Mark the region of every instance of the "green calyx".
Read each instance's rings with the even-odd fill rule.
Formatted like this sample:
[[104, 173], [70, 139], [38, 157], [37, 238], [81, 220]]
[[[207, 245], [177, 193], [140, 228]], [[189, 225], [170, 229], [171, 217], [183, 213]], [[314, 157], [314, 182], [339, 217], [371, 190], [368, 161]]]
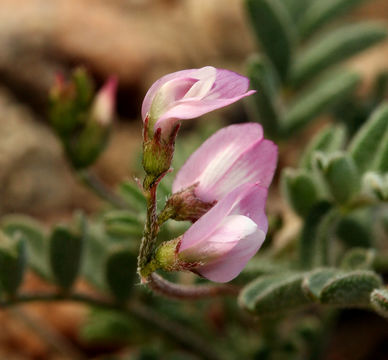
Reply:
[[148, 278], [150, 274], [159, 269], [167, 271], [176, 271], [182, 268], [182, 265], [179, 260], [177, 256], [177, 251], [180, 242], [180, 238], [164, 242], [157, 248], [152, 259], [148, 262], [140, 272], [142, 278]]
[[143, 143], [143, 160], [142, 158], [143, 167], [147, 175], [149, 184], [145, 184], [145, 188], [149, 187], [160, 177], [170, 169], [172, 159], [174, 150], [174, 145], [169, 142], [167, 143], [155, 136], [153, 138]]

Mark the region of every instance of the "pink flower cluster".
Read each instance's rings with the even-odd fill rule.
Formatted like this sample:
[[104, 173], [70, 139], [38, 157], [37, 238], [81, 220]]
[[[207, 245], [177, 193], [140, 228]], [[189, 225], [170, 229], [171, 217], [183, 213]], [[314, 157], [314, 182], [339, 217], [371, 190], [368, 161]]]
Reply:
[[[173, 186], [174, 195], [184, 194], [187, 188], [193, 189], [195, 197], [203, 203], [216, 203], [184, 233], [178, 245], [176, 254], [178, 261], [195, 265], [192, 270], [210, 280], [218, 282], [228, 282], [237, 276], [262, 245], [266, 235], [268, 225], [265, 210], [267, 191], [275, 172], [277, 160], [277, 147], [271, 141], [264, 139], [262, 127], [256, 123], [246, 123], [227, 127], [218, 131], [206, 141], [191, 156], [177, 174]], [[233, 72], [208, 66], [204, 68], [180, 71], [163, 77], [152, 86], [145, 97], [142, 110], [143, 120], [148, 116], [155, 132], [160, 127], [163, 136], [167, 136], [179, 120], [197, 117], [212, 110], [226, 106], [255, 92], [248, 91], [249, 79]]]

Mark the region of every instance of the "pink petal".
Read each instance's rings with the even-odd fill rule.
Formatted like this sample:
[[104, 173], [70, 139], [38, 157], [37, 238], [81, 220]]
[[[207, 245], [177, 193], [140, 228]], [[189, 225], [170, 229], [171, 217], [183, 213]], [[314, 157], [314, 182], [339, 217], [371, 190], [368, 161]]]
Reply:
[[226, 106], [231, 104], [239, 100], [244, 97], [248, 96], [256, 92], [252, 90], [245, 93], [232, 98], [223, 98], [211, 99], [205, 98], [201, 100], [193, 99], [184, 99], [177, 101], [175, 106], [174, 106], [160, 117], [156, 123], [155, 128], [161, 127], [163, 133], [163, 127], [162, 123], [166, 120], [170, 118], [182, 119], [182, 120], [195, 118], [212, 111]]
[[249, 85], [249, 79], [235, 72], [223, 69], [217, 69], [217, 76], [215, 81], [215, 85], [210, 92], [207, 98], [211, 99], [214, 98], [234, 98], [238, 96], [247, 92]]
[[180, 245], [179, 252], [181, 252], [199, 243], [205, 239], [215, 230], [228, 214], [232, 211], [233, 207], [246, 192], [252, 188], [252, 184], [246, 184], [236, 189], [226, 197], [220, 201], [203, 216], [192, 225], [184, 234]]
[[223, 168], [213, 171], [213, 175], [206, 177], [202, 176], [196, 192], [197, 196], [204, 201], [210, 202], [221, 198], [242, 183], [258, 183], [265, 187], [269, 187], [275, 171], [277, 162], [277, 146], [269, 140], [264, 139], [257, 142], [243, 153], [233, 162], [223, 164]]
[[150, 88], [146, 94], [142, 105], [142, 114], [143, 122], [146, 116], [146, 115], [149, 111], [153, 100], [156, 93], [157, 93], [161, 86], [162, 86], [167, 82], [174, 79], [179, 78], [186, 77], [184, 78], [190, 77], [190, 74], [197, 69], [186, 69], [188, 70], [183, 70], [165, 75], [155, 82]]
[[154, 96], [149, 113], [151, 118], [158, 119], [162, 115], [172, 108], [177, 101], [183, 98], [186, 94], [198, 80], [194, 79], [190, 77], [181, 77], [179, 78], [172, 79], [166, 82], [160, 87], [158, 92]]
[[230, 214], [240, 214], [248, 217], [252, 219], [265, 234], [268, 228], [268, 222], [267, 217], [265, 211], [266, 203], [268, 192], [267, 188], [263, 187], [257, 184], [250, 188], [249, 188], [247, 192], [241, 199], [233, 208]]
[[208, 66], [198, 70], [195, 74], [195, 78], [199, 80], [190, 88], [190, 89], [184, 96], [185, 99], [201, 99], [207, 95], [212, 88], [216, 79], [217, 74], [217, 70], [213, 67]]
[[212, 208], [188, 229], [183, 236], [180, 247], [179, 253], [202, 242], [210, 236], [221, 223], [227, 215], [243, 215], [252, 219], [263, 231], [267, 231], [267, 224], [264, 211], [267, 192], [268, 191], [264, 188], [254, 184], [243, 184], [234, 190], [224, 198], [222, 199]]
[[102, 125], [107, 127], [112, 122], [114, 114], [114, 110], [116, 99], [116, 93], [118, 80], [116, 76], [111, 76], [106, 82], [96, 95], [92, 105], [92, 117]]
[[188, 231], [183, 235], [178, 253], [183, 260], [192, 261], [202, 261], [205, 265], [199, 265], [195, 270], [210, 280], [220, 282], [227, 282], [236, 277], [249, 260], [257, 251], [263, 243], [268, 226], [265, 210], [265, 204], [267, 193], [267, 189], [256, 184], [244, 184], [233, 191], [219, 202], [188, 229]]
[[232, 215], [224, 218], [217, 228], [210, 234], [208, 238], [195, 245], [190, 247], [185, 250], [179, 252], [180, 258], [189, 261], [204, 261], [209, 262], [213, 258], [217, 259], [229, 252], [236, 246], [238, 242], [256, 232], [258, 226], [249, 218], [242, 215]]
[[235, 278], [241, 272], [248, 262], [256, 253], [259, 250], [265, 239], [265, 233], [258, 228], [254, 233], [241, 241], [223, 257], [218, 261], [210, 263], [197, 269], [198, 273], [204, 277], [212, 281], [221, 283], [228, 282]]
[[209, 181], [206, 179], [212, 179], [217, 178], [218, 174], [224, 171], [224, 167], [235, 162], [238, 158], [254, 144], [262, 139], [263, 135], [262, 127], [256, 123], [245, 123], [247, 124], [232, 125], [221, 129], [203, 143], [197, 151], [192, 154], [177, 174], [172, 187], [174, 193], [186, 188], [194, 184], [200, 180], [205, 181]]

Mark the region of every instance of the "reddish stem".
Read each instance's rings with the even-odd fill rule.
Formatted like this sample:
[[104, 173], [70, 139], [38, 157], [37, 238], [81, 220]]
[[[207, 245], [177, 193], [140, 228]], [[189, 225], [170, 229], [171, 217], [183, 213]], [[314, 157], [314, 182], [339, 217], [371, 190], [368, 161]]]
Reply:
[[177, 284], [170, 282], [159, 275], [153, 272], [148, 279], [148, 286], [155, 292], [170, 298], [184, 300], [194, 300], [198, 299], [229, 295], [234, 296], [238, 295], [240, 289], [236, 286], [230, 285], [183, 285]]

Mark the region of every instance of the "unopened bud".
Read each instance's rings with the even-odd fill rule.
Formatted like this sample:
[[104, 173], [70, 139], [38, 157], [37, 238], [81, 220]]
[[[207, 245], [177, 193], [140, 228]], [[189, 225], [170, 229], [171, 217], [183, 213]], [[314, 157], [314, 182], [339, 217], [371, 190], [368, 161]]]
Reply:
[[63, 143], [67, 155], [74, 168], [81, 169], [90, 166], [98, 157], [105, 147], [108, 139], [114, 114], [115, 100], [115, 95], [117, 84], [117, 80], [114, 76], [109, 79], [98, 93], [94, 97], [94, 85], [91, 78], [84, 69], [81, 68], [74, 71], [71, 80], [65, 81], [62, 75], [58, 74], [50, 94], [51, 105], [50, 110], [50, 119], [53, 126]]
[[102, 126], [106, 127], [110, 126], [114, 118], [115, 98], [117, 86], [117, 78], [112, 76], [108, 80], [100, 90], [97, 94], [93, 102], [91, 110], [91, 118]]

